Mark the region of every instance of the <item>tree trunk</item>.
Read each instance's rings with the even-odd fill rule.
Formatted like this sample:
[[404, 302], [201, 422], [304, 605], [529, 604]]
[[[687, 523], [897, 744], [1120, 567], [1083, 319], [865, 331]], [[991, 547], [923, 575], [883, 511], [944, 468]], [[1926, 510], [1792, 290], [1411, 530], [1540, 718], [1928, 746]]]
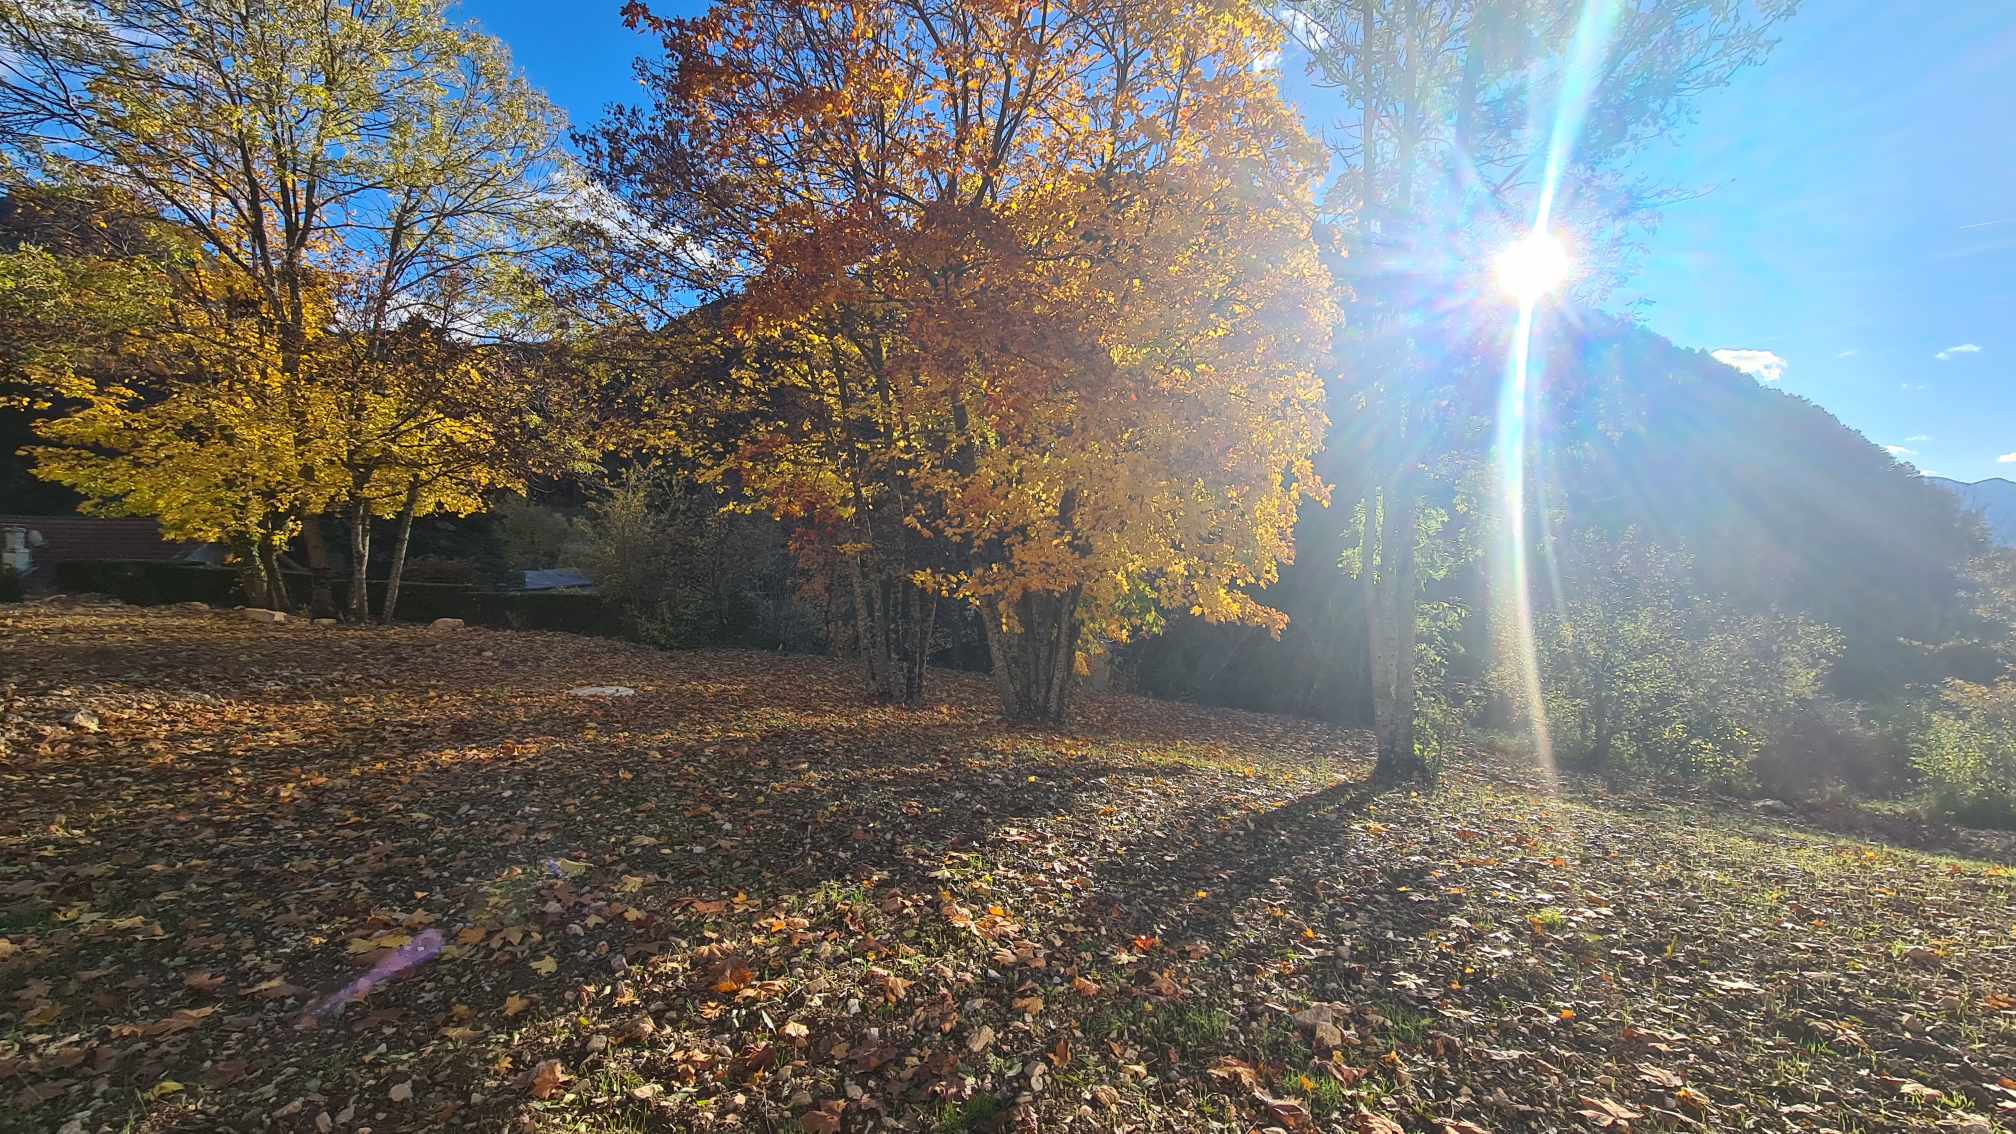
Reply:
[[391, 626], [395, 619], [404, 563], [407, 555], [420, 487], [417, 481], [410, 486], [403, 503], [393, 555], [388, 574], [388, 585], [384, 596], [379, 619], [381, 625]]
[[269, 534], [261, 538], [258, 551], [262, 570], [266, 579], [270, 608], [285, 613], [292, 613], [294, 609], [292, 599], [286, 587], [285, 579], [278, 562], [278, 540]]
[[259, 550], [259, 540], [238, 538], [231, 541], [230, 548], [238, 571], [241, 590], [248, 608], [275, 609]]
[[1416, 555], [1418, 505], [1402, 475], [1384, 492], [1378, 567], [1373, 586], [1371, 638], [1375, 732], [1379, 746], [1374, 778], [1389, 782], [1428, 780], [1430, 771], [1417, 746], [1415, 723], [1417, 608], [1419, 582]]
[[855, 600], [856, 632], [863, 660], [867, 694], [872, 701], [913, 705], [921, 700], [939, 601], [937, 596], [921, 590], [907, 578], [863, 564], [861, 556], [851, 557], [849, 566]]
[[1055, 725], [1063, 723], [1067, 712], [1079, 630], [1075, 614], [1082, 590], [1075, 587], [1065, 592], [1030, 592], [1014, 605], [1015, 627], [1005, 626], [1004, 611], [999, 602], [990, 600], [983, 612], [995, 683], [1001, 697], [1004, 715], [1012, 720]]
[[371, 533], [371, 517], [367, 500], [360, 492], [352, 503], [349, 516], [350, 572], [350, 588], [345, 615], [348, 621], [362, 625], [369, 621], [368, 567]]
[[305, 520], [302, 533], [303, 546], [308, 562], [311, 577], [310, 612], [314, 618], [333, 618], [337, 614], [332, 592], [330, 559], [319, 516], [311, 516]]

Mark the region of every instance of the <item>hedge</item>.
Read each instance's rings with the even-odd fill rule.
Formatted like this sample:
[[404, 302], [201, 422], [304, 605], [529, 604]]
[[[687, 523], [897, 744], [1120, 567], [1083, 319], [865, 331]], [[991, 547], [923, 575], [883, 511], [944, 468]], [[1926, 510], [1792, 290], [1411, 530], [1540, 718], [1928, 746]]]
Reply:
[[[504, 628], [560, 630], [577, 633], [622, 637], [627, 629], [621, 614], [594, 594], [579, 592], [494, 592], [460, 584], [401, 582], [397, 615], [400, 621], [428, 622], [441, 617], [459, 618], [470, 624]], [[193, 601], [228, 607], [243, 602], [236, 569], [168, 561], [74, 560], [57, 563], [54, 576], [59, 591], [108, 594], [134, 605], [156, 605]], [[290, 596], [299, 608], [307, 605], [312, 581], [306, 573], [289, 572], [284, 576]], [[331, 588], [339, 609], [347, 604], [349, 580], [331, 579]], [[383, 603], [385, 580], [370, 581], [373, 609]]]

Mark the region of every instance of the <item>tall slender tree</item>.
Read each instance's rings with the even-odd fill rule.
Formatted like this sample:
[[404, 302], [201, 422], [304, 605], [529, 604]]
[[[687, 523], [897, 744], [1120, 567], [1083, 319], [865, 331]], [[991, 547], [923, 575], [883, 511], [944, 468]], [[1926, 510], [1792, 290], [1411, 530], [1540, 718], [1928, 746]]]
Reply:
[[1625, 265], [1634, 224], [1655, 212], [1674, 190], [1632, 175], [1631, 156], [1686, 123], [1692, 99], [1767, 55], [1772, 28], [1795, 8], [1794, 0], [1594, 0], [1584, 5], [1516, 0], [1291, 0], [1275, 11], [1315, 81], [1341, 104], [1323, 130], [1339, 174], [1324, 202], [1337, 253], [1348, 254], [1356, 358], [1381, 362], [1344, 371], [1342, 386], [1358, 432], [1367, 471], [1358, 571], [1370, 629], [1372, 692], [1381, 777], [1414, 780], [1430, 773], [1415, 732], [1415, 672], [1421, 580], [1416, 556], [1424, 482], [1456, 455], [1481, 450], [1483, 434], [1467, 423], [1490, 402], [1477, 352], [1496, 339], [1479, 333], [1478, 287], [1493, 248], [1532, 223], [1541, 194], [1552, 196], [1556, 223], [1573, 231], [1587, 290], [1594, 292]]

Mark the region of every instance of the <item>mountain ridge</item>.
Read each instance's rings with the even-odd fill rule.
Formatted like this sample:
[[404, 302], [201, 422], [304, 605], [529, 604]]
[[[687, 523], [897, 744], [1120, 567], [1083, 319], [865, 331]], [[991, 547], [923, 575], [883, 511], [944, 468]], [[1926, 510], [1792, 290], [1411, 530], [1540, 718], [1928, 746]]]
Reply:
[[1924, 479], [1954, 494], [1965, 507], [1979, 515], [1995, 542], [2005, 546], [2016, 546], [2016, 481], [2000, 477], [1993, 477], [1974, 482], [1965, 482], [1945, 477], [1927, 475]]

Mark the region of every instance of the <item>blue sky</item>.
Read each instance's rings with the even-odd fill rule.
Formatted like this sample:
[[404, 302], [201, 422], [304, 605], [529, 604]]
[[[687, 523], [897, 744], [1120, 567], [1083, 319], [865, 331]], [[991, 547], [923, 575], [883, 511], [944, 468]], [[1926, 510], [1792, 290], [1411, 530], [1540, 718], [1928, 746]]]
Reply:
[[[1668, 210], [1621, 301], [1639, 301], [1646, 325], [1686, 347], [1749, 352], [1730, 356], [1789, 391], [1809, 397], [1926, 471], [1965, 480], [2016, 475], [2016, 144], [2016, 3], [1859, 4], [1811, 0], [1786, 26], [1771, 60], [1700, 100], [1698, 120], [1678, 139], [1646, 155], [1646, 172], [1703, 194]], [[562, 7], [543, 0], [466, 0], [460, 10], [509, 44], [520, 67], [581, 125], [591, 124], [609, 102], [638, 100], [629, 62], [647, 42], [621, 26], [618, 3], [598, 0]], [[664, 4], [666, 14], [703, 4]]]

